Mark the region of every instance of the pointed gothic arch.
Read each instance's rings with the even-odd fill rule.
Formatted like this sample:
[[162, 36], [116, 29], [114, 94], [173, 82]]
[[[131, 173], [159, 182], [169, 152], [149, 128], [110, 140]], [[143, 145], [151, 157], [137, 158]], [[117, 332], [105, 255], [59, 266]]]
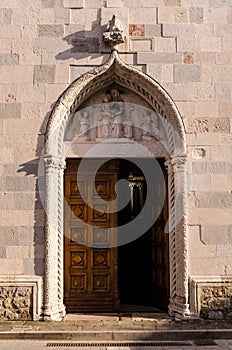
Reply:
[[[63, 303], [63, 171], [65, 167], [64, 140], [65, 125], [70, 115], [76, 111], [81, 104], [98, 91], [109, 86], [112, 82], [131, 91], [140, 96], [149, 104], [154, 111], [161, 115], [164, 121], [168, 140], [169, 156], [165, 158], [168, 171], [169, 197], [169, 241], [170, 263], [170, 295], [169, 314], [177, 318], [189, 318], [188, 291], [188, 267], [187, 244], [187, 225], [186, 202], [187, 189], [186, 178], [186, 147], [184, 127], [179, 113], [174, 103], [168, 94], [155, 80], [131, 66], [125, 64], [119, 57], [117, 51], [113, 50], [109, 59], [105, 64], [83, 75], [72, 83], [61, 96], [56, 103], [51, 113], [47, 127], [44, 159], [45, 167], [45, 209], [46, 213], [45, 236], [45, 279], [44, 302], [44, 320], [56, 320], [62, 318], [65, 314], [65, 307]], [[175, 203], [178, 195], [178, 205]], [[181, 218], [178, 216], [181, 211]]]

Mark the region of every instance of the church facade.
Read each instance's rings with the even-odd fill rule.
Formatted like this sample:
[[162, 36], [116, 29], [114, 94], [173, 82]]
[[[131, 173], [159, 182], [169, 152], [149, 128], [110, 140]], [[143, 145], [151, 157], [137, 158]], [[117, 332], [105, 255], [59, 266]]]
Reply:
[[120, 312], [127, 308], [131, 310], [157, 310], [168, 314], [176, 319], [228, 319], [232, 317], [232, 148], [232, 94], [231, 85], [232, 33], [232, 0], [136, 0], [132, 3], [126, 0], [11, 0], [1, 0], [0, 109], [0, 174], [1, 202], [0, 231], [0, 320], [61, 320], [68, 313], [105, 313]]

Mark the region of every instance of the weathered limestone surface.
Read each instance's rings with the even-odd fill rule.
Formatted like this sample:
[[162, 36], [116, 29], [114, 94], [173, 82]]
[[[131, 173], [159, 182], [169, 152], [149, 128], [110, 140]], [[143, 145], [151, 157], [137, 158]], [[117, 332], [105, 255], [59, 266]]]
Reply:
[[0, 287], [0, 316], [1, 320], [7, 320], [11, 321], [16, 320], [32, 320], [32, 289], [27, 287]]
[[[120, 58], [125, 62], [141, 69], [163, 86], [175, 102], [183, 119], [186, 134], [188, 157], [189, 210], [187, 220], [189, 227], [189, 275], [212, 275], [231, 274], [232, 245], [232, 179], [232, 87], [232, 11], [231, 0], [74, 0], [10, 0], [0, 0], [0, 192], [0, 275], [44, 275], [44, 209], [38, 190], [38, 166], [44, 144], [44, 135], [49, 114], [54, 103], [71, 82], [95, 66], [105, 63], [109, 54], [109, 48], [102, 43], [102, 34], [109, 19], [116, 13], [122, 22], [128, 40], [119, 47]], [[0, 289], [1, 316], [5, 319], [30, 319], [31, 300], [29, 296], [16, 296], [17, 288]], [[219, 290], [202, 291], [202, 316], [210, 318], [223, 318], [225, 309], [231, 314], [231, 296], [227, 287], [220, 287], [220, 297]]]
[[222, 319], [224, 318], [231, 319], [232, 313], [232, 304], [231, 306], [232, 298], [232, 290], [230, 284], [226, 284], [223, 285], [219, 283], [218, 286], [210, 287], [203, 287], [201, 290], [200, 303], [201, 301], [201, 317], [208, 319]]

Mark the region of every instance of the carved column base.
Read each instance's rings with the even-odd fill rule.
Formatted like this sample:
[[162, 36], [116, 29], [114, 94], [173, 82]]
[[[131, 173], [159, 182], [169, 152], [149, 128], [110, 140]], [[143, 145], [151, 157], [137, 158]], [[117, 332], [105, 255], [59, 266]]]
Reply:
[[59, 312], [61, 317], [63, 318], [66, 314], [66, 308], [64, 304], [62, 303], [64, 302], [60, 302], [59, 307]]
[[169, 316], [173, 317], [176, 320], [183, 320], [190, 319], [191, 317], [190, 311], [189, 308], [189, 304], [179, 303], [177, 301], [173, 300], [174, 301], [171, 301], [168, 307], [168, 312]]
[[44, 321], [61, 321], [62, 319], [65, 315], [66, 314], [65, 307], [64, 305], [57, 305], [57, 308], [53, 309], [48, 309], [44, 311], [43, 318]]

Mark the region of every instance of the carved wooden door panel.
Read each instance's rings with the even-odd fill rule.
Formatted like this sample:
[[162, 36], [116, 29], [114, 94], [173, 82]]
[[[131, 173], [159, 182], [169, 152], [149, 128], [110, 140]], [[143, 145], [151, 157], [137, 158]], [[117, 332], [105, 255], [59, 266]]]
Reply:
[[[167, 190], [167, 178], [166, 171], [163, 169], [164, 176], [166, 180], [165, 182], [166, 192], [165, 201], [160, 200], [159, 202], [160, 208], [156, 207], [153, 208], [154, 211], [158, 210], [161, 211], [158, 219], [155, 223], [152, 228], [152, 270], [153, 276], [152, 281], [153, 287], [152, 285], [153, 304], [159, 308], [166, 310], [169, 302], [169, 240], [169, 236], [167, 232], [165, 232], [165, 226], [167, 223], [168, 215]], [[163, 194], [161, 194], [164, 189], [160, 183], [155, 183], [153, 188], [154, 192], [154, 196], [161, 198]]]
[[[65, 197], [66, 201], [65, 208], [65, 304], [68, 312], [96, 312], [117, 311], [119, 307], [119, 302], [117, 282], [117, 252], [116, 248], [106, 248], [107, 243], [110, 242], [108, 228], [116, 226], [116, 222], [117, 218], [115, 213], [107, 213], [107, 202], [115, 198], [115, 185], [117, 178], [117, 166], [116, 161], [106, 162], [97, 174], [94, 185], [86, 172], [79, 177], [77, 185], [77, 171], [80, 160], [68, 160], [65, 175]], [[106, 204], [99, 203], [99, 199], [94, 193], [94, 186], [99, 196], [106, 201]], [[94, 170], [97, 160], [88, 160], [92, 165]]]

